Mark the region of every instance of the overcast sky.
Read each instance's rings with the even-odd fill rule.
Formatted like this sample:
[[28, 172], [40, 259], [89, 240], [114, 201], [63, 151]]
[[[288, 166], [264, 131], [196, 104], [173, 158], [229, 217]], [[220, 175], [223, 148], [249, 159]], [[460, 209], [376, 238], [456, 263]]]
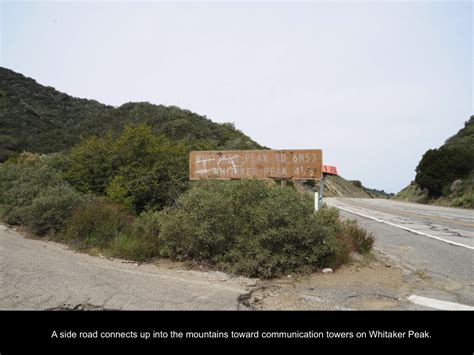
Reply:
[[156, 104], [175, 105], [206, 116], [216, 122], [231, 122], [259, 143], [275, 149], [322, 148], [324, 164], [335, 165], [344, 178], [361, 180], [366, 186], [397, 192], [414, 179], [416, 166], [425, 150], [439, 146], [450, 136], [456, 133], [473, 112], [473, 26], [473, 6], [470, 1], [422, 2], [268, 2], [141, 2], [70, 2], [4, 2], [0, 3], [1, 39], [0, 65], [11, 69], [74, 96], [94, 99], [115, 106], [131, 101], [148, 101]]

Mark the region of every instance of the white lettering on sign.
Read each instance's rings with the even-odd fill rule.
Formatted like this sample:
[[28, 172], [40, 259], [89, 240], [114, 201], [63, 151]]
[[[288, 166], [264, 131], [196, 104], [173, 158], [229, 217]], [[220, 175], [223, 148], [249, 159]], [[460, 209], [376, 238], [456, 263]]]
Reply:
[[322, 165], [322, 150], [271, 150], [249, 151], [201, 151], [191, 152], [189, 164], [190, 180], [207, 179], [238, 179], [252, 177], [262, 179], [268, 178], [295, 179], [317, 179], [321, 177]]

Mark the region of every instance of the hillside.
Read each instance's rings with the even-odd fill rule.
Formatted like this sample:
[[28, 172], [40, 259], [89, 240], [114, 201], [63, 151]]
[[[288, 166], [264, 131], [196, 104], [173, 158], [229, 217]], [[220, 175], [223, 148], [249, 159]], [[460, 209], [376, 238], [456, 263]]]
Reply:
[[[349, 261], [351, 251], [362, 254], [370, 251], [374, 241], [373, 236], [352, 223], [341, 221], [335, 209], [314, 212], [314, 199], [292, 188], [281, 188], [274, 182], [253, 179], [222, 182], [213, 180], [190, 182], [188, 171], [189, 152], [198, 149], [248, 149], [263, 148], [230, 124], [218, 124], [186, 110], [147, 103], [128, 103], [116, 108], [88, 100], [73, 98], [6, 69], [1, 69], [0, 127], [2, 160], [0, 164], [0, 222], [20, 226], [33, 235], [63, 242], [78, 250], [116, 258], [138, 261], [149, 261], [161, 258], [194, 262], [234, 274], [268, 278], [302, 272], [308, 273], [326, 268], [334, 269]], [[328, 194], [359, 196], [356, 184], [337, 177], [327, 177]], [[306, 182], [315, 188], [315, 181]]]
[[[381, 190], [371, 189], [364, 187], [360, 181], [354, 180], [356, 181], [347, 180], [340, 176], [326, 174], [324, 180], [324, 197], [337, 197], [360, 198], [388, 198], [392, 196]], [[319, 191], [320, 181], [316, 180], [314, 184], [308, 181], [301, 181], [297, 182], [297, 186], [314, 192]]]
[[445, 143], [445, 147], [453, 147], [460, 146], [465, 147], [474, 152], [474, 114], [467, 122], [466, 120], [464, 127], [458, 131], [455, 135], [447, 139]]
[[437, 149], [430, 149], [424, 154], [417, 167], [415, 180], [397, 194], [395, 198], [401, 200], [422, 203], [429, 203], [447, 206], [470, 208], [474, 208], [474, 116], [471, 116], [464, 126], [458, 133], [446, 140], [445, 144]]
[[329, 175], [325, 177], [325, 188], [324, 195], [327, 197], [342, 197], [365, 198], [371, 198], [371, 195], [362, 188], [358, 186], [351, 181], [346, 180], [339, 176], [333, 175]]
[[79, 137], [72, 133], [78, 131], [78, 126], [87, 118], [92, 119], [97, 118], [100, 114], [113, 109], [112, 107], [104, 105], [92, 100], [74, 98], [58, 91], [53, 88], [40, 85], [31, 79], [5, 68], [0, 68], [0, 162], [5, 160], [13, 154], [24, 150], [45, 153], [55, 152], [71, 146], [77, 142]]
[[22, 151], [45, 153], [57, 152], [72, 147], [86, 137], [93, 135], [101, 135], [111, 131], [116, 135], [127, 123], [144, 123], [152, 127], [154, 133], [163, 134], [172, 140], [187, 139], [208, 148], [235, 149], [252, 149], [262, 147], [239, 131], [230, 123], [219, 124], [195, 113], [172, 106], [155, 105], [148, 103], [127, 103], [117, 108], [105, 105], [93, 100], [75, 98], [60, 92], [53, 88], [40, 85], [34, 80], [8, 69], [0, 67], [0, 163], [13, 155]]
[[[153, 134], [165, 136], [174, 142], [183, 141], [189, 148], [200, 149], [259, 149], [264, 148], [238, 130], [230, 123], [219, 124], [195, 113], [172, 106], [155, 105], [147, 102], [126, 103], [118, 107], [107, 106], [96, 101], [72, 97], [51, 87], [46, 87], [33, 80], [11, 70], [0, 67], [0, 163], [23, 151], [45, 154], [64, 151], [77, 146], [86, 138], [96, 135], [104, 137], [110, 131], [114, 137], [119, 136], [127, 124], [142, 124], [151, 127]], [[337, 176], [328, 176], [325, 181], [325, 195], [345, 197], [388, 197], [383, 193], [365, 188], [359, 181], [349, 181]]]

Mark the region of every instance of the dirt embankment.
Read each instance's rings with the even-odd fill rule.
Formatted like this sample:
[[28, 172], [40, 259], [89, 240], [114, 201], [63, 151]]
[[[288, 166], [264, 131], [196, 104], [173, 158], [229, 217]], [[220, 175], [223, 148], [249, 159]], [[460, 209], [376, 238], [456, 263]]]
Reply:
[[325, 176], [325, 196], [330, 197], [342, 197], [365, 198], [371, 198], [371, 195], [361, 188], [357, 187], [350, 181], [346, 180], [342, 177], [333, 175]]
[[[372, 198], [372, 196], [362, 188], [356, 186], [350, 181], [346, 180], [340, 176], [332, 175], [327, 175], [324, 179], [324, 197], [338, 197], [361, 198]], [[313, 191], [319, 191], [320, 180], [316, 180], [315, 186], [310, 189]], [[305, 186], [306, 190], [310, 187]]]

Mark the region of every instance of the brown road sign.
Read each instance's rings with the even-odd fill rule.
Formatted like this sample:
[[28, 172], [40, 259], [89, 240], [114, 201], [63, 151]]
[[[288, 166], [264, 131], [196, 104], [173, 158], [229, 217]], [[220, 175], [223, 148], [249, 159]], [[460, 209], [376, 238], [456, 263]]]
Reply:
[[322, 174], [322, 150], [260, 150], [204, 151], [193, 151], [190, 153], [189, 166], [189, 174], [190, 180], [211, 179], [228, 180], [232, 179], [253, 178], [264, 179], [268, 178], [283, 179], [320, 179]]

